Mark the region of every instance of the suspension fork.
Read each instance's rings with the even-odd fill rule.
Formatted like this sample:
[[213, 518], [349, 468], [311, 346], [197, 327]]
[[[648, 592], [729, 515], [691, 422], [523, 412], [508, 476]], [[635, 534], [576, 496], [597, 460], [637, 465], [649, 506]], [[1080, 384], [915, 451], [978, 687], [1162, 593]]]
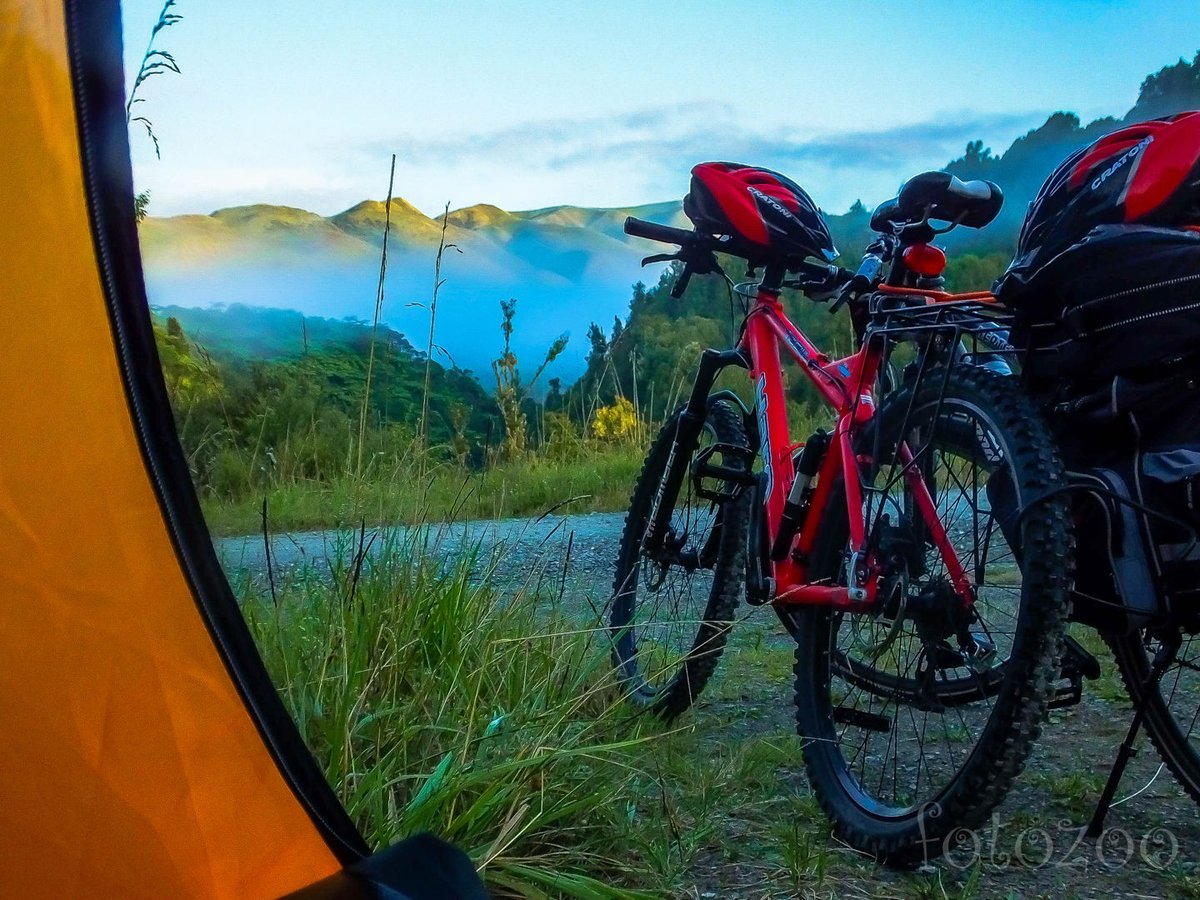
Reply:
[[749, 368], [749, 362], [741, 350], [725, 350], [705, 349], [702, 354], [690, 397], [679, 420], [668, 456], [664, 476], [659, 483], [651, 508], [643, 541], [643, 548], [652, 555], [662, 550], [670, 525], [670, 516], [686, 476], [706, 418], [708, 400], [717, 376], [725, 367], [734, 366]]

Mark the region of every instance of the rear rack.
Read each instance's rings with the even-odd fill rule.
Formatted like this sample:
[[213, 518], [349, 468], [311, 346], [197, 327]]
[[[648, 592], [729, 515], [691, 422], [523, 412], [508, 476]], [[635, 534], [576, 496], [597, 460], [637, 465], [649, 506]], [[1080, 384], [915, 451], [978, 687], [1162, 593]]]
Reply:
[[998, 331], [1011, 331], [1015, 315], [1006, 308], [977, 294], [964, 296], [963, 300], [937, 300], [931, 303], [925, 294], [916, 293], [877, 292], [868, 297], [869, 320], [866, 330], [867, 337], [880, 337], [895, 341], [908, 340], [931, 334], [941, 334], [954, 340], [966, 339], [971, 353], [981, 356], [992, 354], [1010, 354], [1018, 352], [1009, 341], [993, 335]]

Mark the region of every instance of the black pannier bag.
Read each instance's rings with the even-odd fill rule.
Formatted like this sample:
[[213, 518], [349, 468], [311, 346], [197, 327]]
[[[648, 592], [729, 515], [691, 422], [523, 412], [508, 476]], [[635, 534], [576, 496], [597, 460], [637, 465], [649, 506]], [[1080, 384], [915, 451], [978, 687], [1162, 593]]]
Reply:
[[1058, 438], [1071, 481], [1079, 490], [1071, 497], [1076, 521], [1077, 559], [1075, 618], [1108, 631], [1144, 626], [1156, 612], [1192, 605], [1200, 616], [1200, 548], [1197, 544], [1200, 455], [1200, 234], [1187, 229], [1129, 225], [1101, 225], [1051, 260], [1008, 296], [1016, 314], [1012, 342], [1023, 350], [1023, 376], [1026, 387], [1042, 399]]
[[1048, 386], [1069, 393], [1088, 393], [1109, 378], [1200, 351], [1200, 235], [1188, 228], [1200, 222], [1200, 111], [1190, 111], [1120, 127], [1067, 157], [1049, 176], [1030, 205], [1020, 233], [1014, 260], [993, 287], [998, 299], [1018, 314], [1014, 341], [1030, 351], [1025, 377], [1036, 391]]
[[[1066, 462], [1077, 478], [1107, 477], [1111, 490], [1133, 502], [1123, 502], [1101, 492], [1092, 495], [1092, 506], [1078, 514], [1081, 570], [1088, 570], [1090, 561], [1102, 552], [1112, 555], [1118, 595], [1132, 609], [1144, 612], [1192, 610], [1200, 616], [1200, 491], [1200, 366], [1192, 356], [1139, 375], [1115, 375], [1102, 391], [1061, 406], [1060, 441]], [[1097, 524], [1119, 517], [1123, 527], [1120, 542], [1096, 540]], [[1078, 586], [1085, 592], [1087, 577], [1107, 574], [1104, 566], [1083, 572]], [[1145, 572], [1140, 582], [1132, 572], [1141, 566]], [[1147, 580], [1154, 588], [1152, 597], [1146, 597]], [[1135, 616], [1132, 625], [1146, 624]]]
[[[1200, 625], [1200, 367], [1189, 360], [1150, 381], [1117, 375], [1104, 389], [1057, 406], [1052, 420], [1066, 465], [1076, 529], [1077, 570], [1072, 618], [1108, 632], [1145, 627], [1153, 618], [1167, 612], [1192, 616], [1195, 626]], [[1003, 468], [987, 483], [987, 494], [997, 522], [1011, 546], [1019, 547], [1019, 502]]]
[[1013, 343], [1025, 352], [1025, 375], [1032, 389], [1068, 397], [1090, 393], [1119, 374], [1144, 373], [1151, 374], [1172, 361], [1200, 353], [1200, 233], [1186, 229], [1130, 225], [1100, 225], [1040, 269], [1019, 291], [1011, 287], [998, 295], [1014, 309]]
[[[1055, 405], [1051, 416], [1071, 485], [1077, 544], [1076, 588], [1073, 618], [1104, 630], [1140, 628], [1162, 613], [1190, 616], [1200, 625], [1200, 362], [1189, 357], [1142, 376], [1118, 375], [1097, 391]], [[988, 493], [1006, 536], [1015, 535], [1016, 502], [1005, 484], [988, 484]]]

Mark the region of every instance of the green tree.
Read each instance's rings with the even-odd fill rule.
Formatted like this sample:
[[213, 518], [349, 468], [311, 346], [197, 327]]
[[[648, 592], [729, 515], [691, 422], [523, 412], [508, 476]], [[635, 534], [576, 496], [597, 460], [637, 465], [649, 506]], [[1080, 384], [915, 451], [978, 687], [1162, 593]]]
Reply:
[[501, 331], [504, 337], [503, 349], [500, 356], [491, 364], [496, 381], [495, 397], [505, 428], [505, 433], [501, 451], [506, 460], [520, 458], [525, 454], [528, 446], [528, 418], [525, 406], [534, 388], [547, 367], [566, 349], [568, 338], [564, 333], [550, 345], [543, 360], [531, 380], [526, 384], [522, 382], [518, 369], [518, 360], [511, 346], [517, 300], [511, 298], [500, 302], [502, 313]]
[[1181, 59], [1176, 64], [1164, 67], [1156, 73], [1150, 75], [1142, 82], [1137, 103], [1126, 117], [1126, 121], [1135, 121], [1167, 115], [1200, 107], [1200, 52], [1196, 53], [1191, 63]]

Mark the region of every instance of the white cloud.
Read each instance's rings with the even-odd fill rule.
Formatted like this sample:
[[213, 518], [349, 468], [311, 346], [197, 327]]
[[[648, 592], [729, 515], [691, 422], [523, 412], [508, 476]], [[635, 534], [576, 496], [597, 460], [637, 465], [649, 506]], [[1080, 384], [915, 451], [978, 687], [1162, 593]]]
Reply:
[[1044, 114], [979, 115], [968, 112], [945, 113], [925, 122], [879, 129], [817, 134], [796, 127], [768, 130], [741, 121], [732, 106], [714, 103], [692, 103], [624, 112], [615, 116], [548, 119], [433, 139], [402, 130], [365, 141], [338, 141], [296, 149], [286, 162], [242, 148], [236, 160], [207, 159], [202, 148], [190, 148], [188, 158], [169, 168], [188, 175], [166, 179], [153, 163], [139, 168], [139, 185], [152, 188], [154, 214], [209, 210], [222, 206], [256, 202], [288, 204], [331, 215], [367, 197], [381, 198], [385, 194], [390, 153], [398, 154], [395, 192], [428, 213], [437, 213], [448, 200], [455, 207], [484, 201], [512, 210], [564, 203], [610, 206], [677, 198], [686, 190], [689, 167], [706, 159], [728, 159], [776, 168], [803, 183], [823, 207], [838, 212], [856, 199], [883, 200], [903, 179], [921, 169], [939, 167], [961, 153], [967, 141], [979, 138], [1001, 152], [1016, 135], [1040, 123]]

